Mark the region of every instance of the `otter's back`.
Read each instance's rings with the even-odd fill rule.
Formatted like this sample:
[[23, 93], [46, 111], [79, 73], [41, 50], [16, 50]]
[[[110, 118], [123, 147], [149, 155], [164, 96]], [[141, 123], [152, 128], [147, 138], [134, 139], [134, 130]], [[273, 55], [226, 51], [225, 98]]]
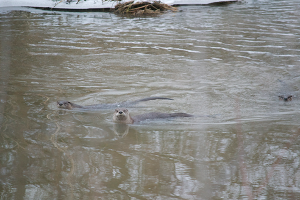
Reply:
[[186, 113], [166, 113], [154, 112], [150, 112], [152, 113], [147, 113], [139, 115], [133, 116], [132, 119], [133, 119], [135, 123], [136, 122], [142, 121], [150, 119], [162, 119], [178, 117], [190, 117], [194, 116]]

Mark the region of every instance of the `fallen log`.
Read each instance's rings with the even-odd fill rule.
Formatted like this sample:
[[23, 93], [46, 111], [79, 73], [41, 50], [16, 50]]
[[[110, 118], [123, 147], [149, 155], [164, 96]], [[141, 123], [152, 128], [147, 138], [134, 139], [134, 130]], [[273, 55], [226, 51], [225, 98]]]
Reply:
[[155, 15], [159, 14], [163, 12], [169, 11], [173, 11], [174, 13], [178, 9], [167, 4], [161, 3], [160, 1], [148, 2], [140, 2], [128, 1], [130, 2], [120, 3], [119, 3], [115, 6], [114, 13], [120, 15], [138, 16], [147, 15]]

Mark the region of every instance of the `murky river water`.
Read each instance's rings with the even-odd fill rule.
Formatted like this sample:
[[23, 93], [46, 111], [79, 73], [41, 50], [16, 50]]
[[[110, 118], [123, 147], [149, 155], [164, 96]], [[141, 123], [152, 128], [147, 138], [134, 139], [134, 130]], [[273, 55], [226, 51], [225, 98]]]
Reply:
[[[300, 5], [298, 0], [264, 0], [218, 7], [204, 6], [179, 7], [180, 12], [164, 14], [158, 17], [140, 18], [122, 18], [110, 13], [82, 13], [52, 12], [23, 8], [2, 8], [0, 14], [1, 67], [0, 72], [0, 136], [1, 152], [0, 191], [1, 199], [300, 199], [300, 128], [299, 124], [300, 114], [299, 86], [300, 82]], [[154, 111], [171, 112], [184, 112], [194, 114], [193, 118], [148, 121], [140, 124], [120, 126], [112, 123], [112, 109], [85, 112], [81, 111], [58, 110], [56, 100], [65, 99], [83, 105], [120, 102], [124, 100], [134, 100], [150, 96], [171, 97], [174, 101], [158, 100], [141, 103], [129, 109], [133, 115]], [[293, 101], [284, 102], [277, 99], [280, 94], [290, 94], [294, 96]]]

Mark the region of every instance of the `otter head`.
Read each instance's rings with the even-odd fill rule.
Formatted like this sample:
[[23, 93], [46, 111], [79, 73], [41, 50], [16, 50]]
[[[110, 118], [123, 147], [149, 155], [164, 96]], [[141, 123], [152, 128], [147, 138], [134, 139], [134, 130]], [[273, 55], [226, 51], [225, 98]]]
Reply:
[[68, 101], [57, 101], [57, 107], [60, 108], [68, 109], [72, 109], [72, 103]]
[[134, 122], [132, 118], [130, 117], [129, 112], [126, 108], [117, 108], [115, 111], [113, 118], [114, 121], [119, 123], [128, 124], [132, 124]]
[[116, 110], [115, 108], [115, 113], [113, 118], [114, 118], [115, 121], [120, 121], [118, 122], [126, 121], [128, 118], [129, 113], [127, 109], [125, 108], [117, 108]]
[[292, 101], [293, 96], [291, 95], [281, 95], [279, 96], [278, 96], [280, 100], [282, 100], [286, 102], [288, 101]]

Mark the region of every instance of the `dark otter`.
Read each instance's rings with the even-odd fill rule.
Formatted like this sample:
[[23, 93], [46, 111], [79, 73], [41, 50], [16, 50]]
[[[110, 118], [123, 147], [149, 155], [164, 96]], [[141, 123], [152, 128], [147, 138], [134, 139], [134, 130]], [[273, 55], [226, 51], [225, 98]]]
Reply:
[[280, 101], [281, 100], [282, 100], [286, 102], [288, 101], [292, 101], [293, 97], [293, 95], [280, 95], [278, 96]]
[[120, 109], [115, 109], [114, 116], [113, 114], [113, 119], [115, 122], [128, 124], [132, 124], [136, 122], [138, 122], [149, 119], [162, 119], [178, 117], [192, 117], [194, 116], [186, 113], [166, 113], [154, 112], [138, 115], [131, 117], [128, 110], [125, 108], [118, 108]]
[[109, 104], [98, 104], [83, 106], [73, 103], [69, 101], [57, 101], [57, 104], [58, 108], [69, 109], [79, 108], [80, 109], [108, 109], [118, 107], [125, 107], [134, 105], [140, 102], [154, 100], [159, 99], [170, 100], [174, 100], [170, 98], [160, 97], [147, 97], [149, 98], [145, 98], [134, 101], [128, 101], [119, 103]]

